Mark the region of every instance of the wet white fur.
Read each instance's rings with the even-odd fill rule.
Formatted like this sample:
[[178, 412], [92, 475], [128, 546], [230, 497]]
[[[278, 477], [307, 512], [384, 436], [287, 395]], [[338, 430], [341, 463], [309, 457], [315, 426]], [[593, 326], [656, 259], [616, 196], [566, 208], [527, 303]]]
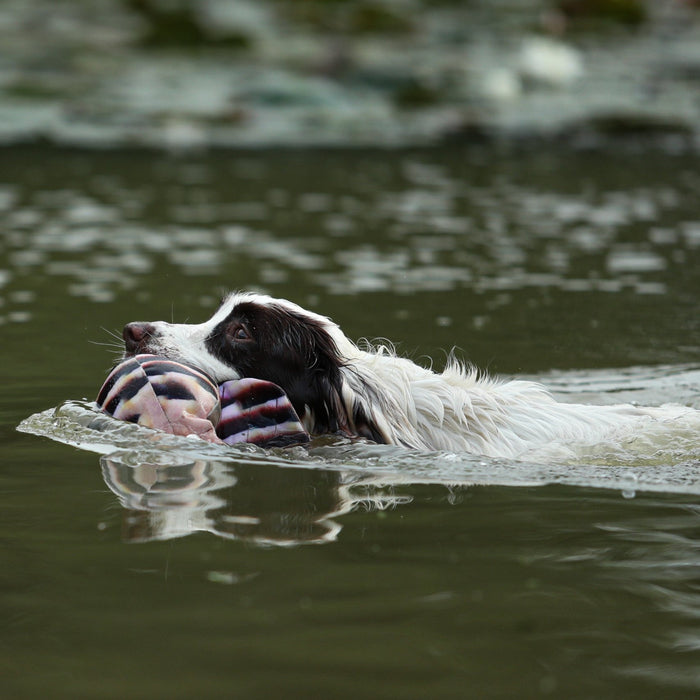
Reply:
[[[343, 361], [342, 400], [349, 416], [349, 429], [353, 429], [353, 406], [359, 404], [387, 442], [420, 449], [458, 451], [505, 458], [520, 457], [535, 454], [551, 445], [566, 446], [588, 446], [611, 441], [619, 442], [634, 438], [646, 426], [668, 423], [670, 428], [677, 420], [700, 429], [700, 412], [683, 406], [637, 407], [630, 405], [597, 406], [557, 402], [542, 385], [530, 381], [493, 379], [453, 360], [442, 373], [437, 373], [395, 355], [392, 348], [381, 346], [366, 351], [359, 348], [332, 321], [288, 301], [251, 293], [237, 293], [229, 296], [210, 320], [200, 324], [174, 324], [154, 322], [156, 333], [148, 349], [176, 360], [196, 365], [220, 382], [237, 377], [236, 371], [207, 352], [205, 338], [241, 302], [282, 307], [320, 324], [333, 340]], [[304, 420], [306, 429], [313, 433], [313, 416], [308, 413]]]

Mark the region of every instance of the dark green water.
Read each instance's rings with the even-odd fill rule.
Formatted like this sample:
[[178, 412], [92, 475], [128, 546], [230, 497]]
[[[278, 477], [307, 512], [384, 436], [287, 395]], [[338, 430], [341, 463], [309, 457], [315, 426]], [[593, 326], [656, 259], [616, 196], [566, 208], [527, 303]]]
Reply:
[[153, 450], [111, 462], [95, 454], [14, 430], [25, 417], [71, 399], [93, 398], [114, 356], [103, 344], [130, 319], [204, 320], [225, 288], [260, 288], [332, 316], [352, 338], [386, 336], [419, 362], [433, 356], [438, 367], [451, 346], [493, 372], [534, 374], [600, 402], [639, 397], [646, 402], [678, 401], [699, 406], [700, 218], [696, 156], [626, 150], [616, 154], [472, 149], [406, 152], [239, 152], [175, 157], [133, 152], [98, 153], [18, 147], [0, 154], [0, 450], [0, 687], [3, 697], [452, 697], [695, 698], [700, 688], [700, 533], [698, 445], [686, 443], [624, 468], [634, 476], [631, 488], [594, 489], [605, 463], [595, 473], [578, 464], [577, 486], [467, 486], [471, 467], [547, 482], [516, 464], [458, 463], [434, 456], [352, 455], [330, 445], [307, 462], [302, 454], [158, 464]]

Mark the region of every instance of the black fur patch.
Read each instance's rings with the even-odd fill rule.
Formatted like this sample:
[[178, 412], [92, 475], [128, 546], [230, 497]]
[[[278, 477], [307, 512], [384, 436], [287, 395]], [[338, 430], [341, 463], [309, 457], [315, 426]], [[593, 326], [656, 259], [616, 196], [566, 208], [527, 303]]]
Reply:
[[[242, 302], [235, 307], [226, 319], [217, 325], [205, 342], [208, 351], [220, 360], [235, 369], [241, 377], [252, 377], [272, 382], [280, 386], [287, 395], [299, 416], [303, 419], [307, 408], [313, 413], [315, 423], [313, 433], [347, 432], [349, 422], [340, 397], [342, 383], [341, 368], [344, 364], [335, 344], [321, 322], [290, 310], [280, 305], [261, 305], [254, 302]], [[226, 331], [244, 323], [252, 338], [248, 340], [238, 340]]]

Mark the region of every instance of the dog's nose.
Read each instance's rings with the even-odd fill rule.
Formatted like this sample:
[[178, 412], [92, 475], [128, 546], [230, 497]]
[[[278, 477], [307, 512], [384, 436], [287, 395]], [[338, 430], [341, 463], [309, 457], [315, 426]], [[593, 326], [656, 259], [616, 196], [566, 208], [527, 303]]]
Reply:
[[122, 335], [124, 339], [127, 352], [135, 354], [145, 352], [149, 341], [155, 332], [155, 328], [152, 324], [145, 322], [132, 322], [125, 325]]

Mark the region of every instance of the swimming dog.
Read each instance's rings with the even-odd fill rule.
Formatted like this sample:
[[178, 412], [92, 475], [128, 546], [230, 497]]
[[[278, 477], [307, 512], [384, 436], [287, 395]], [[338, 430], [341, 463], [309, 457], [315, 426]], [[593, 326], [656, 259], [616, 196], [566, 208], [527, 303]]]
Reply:
[[332, 320], [291, 302], [256, 293], [232, 293], [208, 321], [198, 324], [174, 324], [161, 321], [128, 323], [123, 332], [127, 357], [149, 352], [200, 368], [219, 383], [250, 376], [278, 384], [290, 399], [306, 430], [313, 435], [336, 433], [419, 449], [464, 452], [504, 458], [522, 457], [553, 444], [591, 446], [603, 441], [633, 439], [645, 426], [688, 421], [700, 431], [700, 411], [682, 406], [640, 407], [627, 404], [599, 406], [558, 402], [541, 384], [532, 381], [495, 379], [452, 358], [440, 374], [399, 356], [387, 343], [360, 350]]

